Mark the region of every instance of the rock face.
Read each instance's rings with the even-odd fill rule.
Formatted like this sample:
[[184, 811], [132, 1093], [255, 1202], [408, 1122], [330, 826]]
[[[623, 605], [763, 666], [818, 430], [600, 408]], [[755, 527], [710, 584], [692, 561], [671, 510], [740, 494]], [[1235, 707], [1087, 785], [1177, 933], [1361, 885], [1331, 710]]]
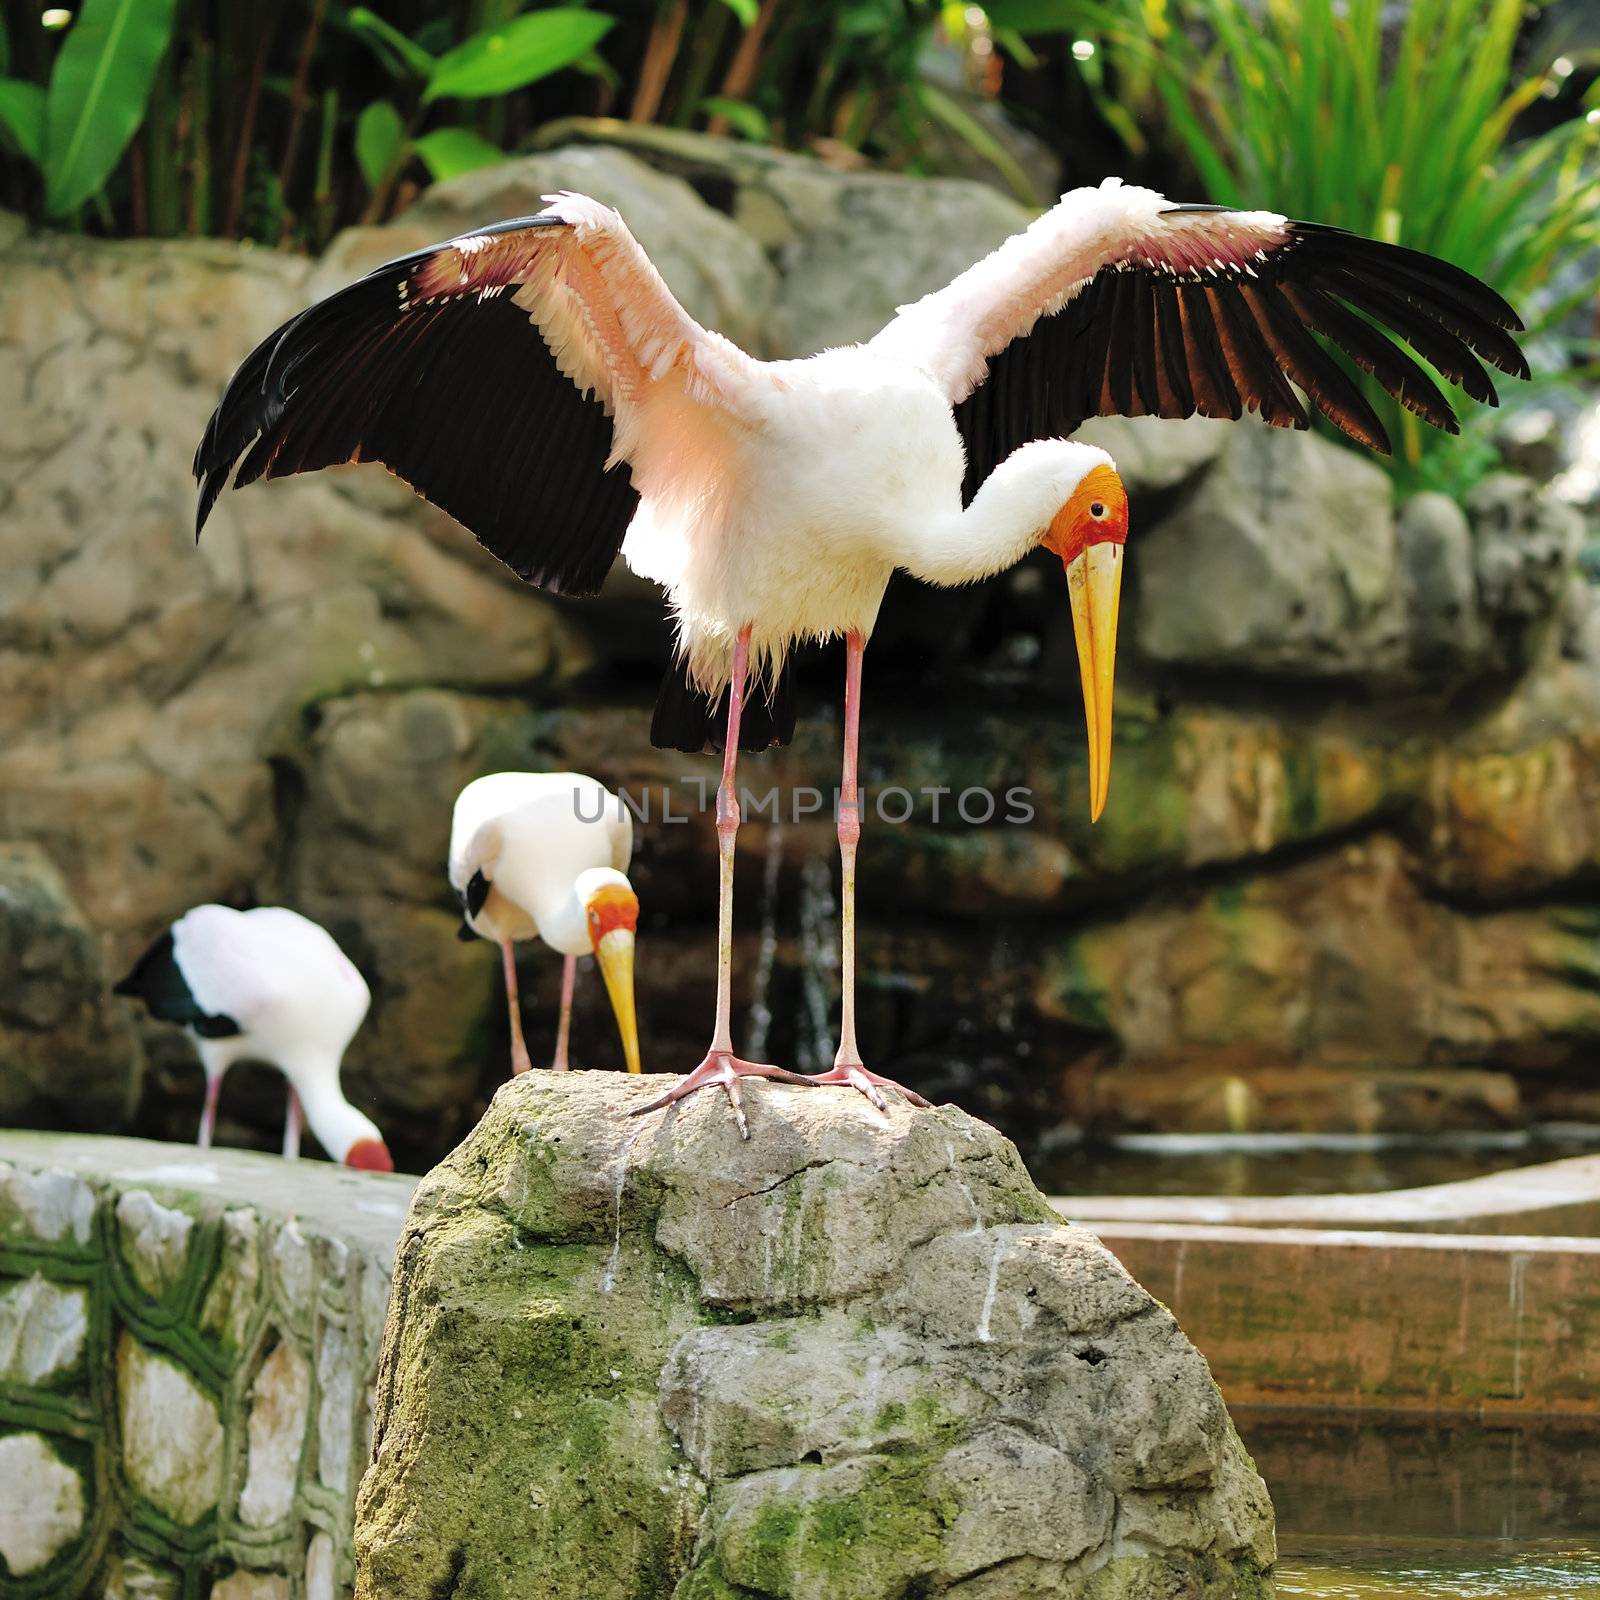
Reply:
[[0, 1124], [34, 1121], [86, 1128], [125, 1127], [138, 1099], [144, 1064], [143, 1052], [131, 1016], [108, 994], [109, 980], [97, 937], [53, 863], [36, 844], [0, 844], [0, 1063]]
[[1268, 1595], [1274, 1550], [1270, 1504], [1202, 1360], [1173, 1321], [1091, 1236], [1056, 1219], [1003, 1139], [956, 1110], [875, 1112], [847, 1091], [752, 1088], [752, 1139], [741, 1142], [720, 1098], [707, 1094], [639, 1123], [624, 1115], [656, 1087], [610, 1074], [530, 1075], [505, 1086], [473, 1135], [419, 1186], [399, 1250], [380, 1372], [374, 1458], [357, 1502], [357, 1595], [365, 1600], [423, 1600], [445, 1593], [608, 1600], [869, 1600], [949, 1594], [986, 1600]]
[[[715, 871], [711, 760], [651, 751], [648, 706], [671, 646], [658, 594], [620, 571], [596, 601], [571, 602], [520, 587], [460, 529], [376, 468], [343, 469], [223, 496], [196, 551], [188, 460], [222, 383], [253, 342], [308, 301], [385, 258], [578, 187], [620, 206], [690, 311], [767, 356], [865, 336], [1028, 220], [1015, 203], [972, 183], [831, 172], [809, 159], [671, 131], [569, 124], [563, 146], [434, 188], [393, 224], [344, 234], [320, 263], [190, 240], [114, 244], [0, 228], [0, 563], [0, 834], [44, 853], [0, 870], [0, 977], [31, 962], [21, 988], [0, 982], [0, 1119], [193, 1137], [201, 1079], [188, 1041], [102, 994], [163, 924], [199, 900], [288, 903], [328, 925], [372, 985], [373, 1009], [345, 1064], [346, 1091], [382, 1125], [402, 1165], [421, 1171], [467, 1130], [504, 1073], [506, 1027], [493, 951], [463, 943], [442, 866], [454, 793], [495, 767], [578, 767], [650, 807], [638, 826], [641, 1023], [646, 1063], [662, 1071], [699, 1060], [711, 1014]], [[1574, 1114], [1589, 1097], [1600, 1001], [1588, 959], [1571, 959], [1600, 865], [1600, 592], [1574, 570], [1574, 515], [1523, 479], [1492, 477], [1460, 505], [1430, 494], [1399, 505], [1373, 465], [1325, 440], [1241, 424], [1111, 419], [1083, 430], [1114, 453], [1133, 494], [1112, 803], [1090, 829], [1077, 665], [1058, 562], [1039, 557], [969, 590], [892, 584], [872, 642], [862, 754], [870, 796], [861, 851], [861, 1039], [874, 1065], [996, 1118], [1020, 1140], [1061, 1124], [1158, 1126], [1177, 1112], [1158, 1075], [1203, 1072], [1181, 1124], [1212, 1113], [1218, 1074], [1241, 1073], [1273, 1126], [1285, 1075], [1345, 1074], [1315, 1101], [1335, 1127], [1360, 1104], [1394, 1127], [1432, 1127], [1426, 1096], [1361, 1090], [1383, 1074], [1507, 1072], [1509, 1118]], [[840, 652], [801, 652], [796, 746], [741, 765], [754, 807], [740, 840], [735, 1042], [797, 1065], [826, 1064], [837, 1005], [836, 848], [825, 800], [838, 780]], [[228, 1077], [222, 1141], [277, 1145], [282, 1082], [244, 1066]], [[533, 948], [521, 960], [527, 1028], [536, 1053], [553, 1037], [561, 964]], [[599, 983], [585, 967], [572, 1040], [580, 1062], [608, 1064], [614, 1034]], [[1462, 1004], [1489, 926], [1511, 987], [1478, 1009]], [[1404, 1007], [1386, 961], [1414, 951]], [[1334, 920], [1305, 928], [1299, 897]], [[1363, 916], [1399, 918], [1363, 938]]]

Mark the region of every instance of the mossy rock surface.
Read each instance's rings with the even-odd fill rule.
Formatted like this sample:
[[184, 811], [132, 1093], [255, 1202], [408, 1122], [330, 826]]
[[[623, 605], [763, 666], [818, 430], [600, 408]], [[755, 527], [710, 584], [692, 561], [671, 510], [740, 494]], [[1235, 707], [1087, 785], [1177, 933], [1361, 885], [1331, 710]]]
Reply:
[[660, 1085], [603, 1073], [533, 1074], [506, 1084], [475, 1133], [419, 1186], [399, 1251], [378, 1388], [374, 1463], [361, 1487], [357, 1600], [650, 1600], [893, 1600], [950, 1593], [974, 1600], [1155, 1595], [1223, 1600], [1270, 1594], [1274, 1548], [1270, 1502], [1235, 1434], [1205, 1364], [1170, 1317], [1089, 1234], [1059, 1222], [1001, 1136], [953, 1109], [877, 1113], [852, 1092], [754, 1084], [747, 1094], [753, 1138], [742, 1142], [719, 1095], [699, 1094], [663, 1116], [627, 1118]]

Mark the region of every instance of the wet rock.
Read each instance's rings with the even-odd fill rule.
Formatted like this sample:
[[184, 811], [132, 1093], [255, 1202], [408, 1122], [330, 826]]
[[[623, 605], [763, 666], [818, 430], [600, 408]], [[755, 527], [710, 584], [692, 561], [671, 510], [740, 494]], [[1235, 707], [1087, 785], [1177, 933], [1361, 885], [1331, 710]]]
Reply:
[[[1362, 1131], [1505, 1126], [1519, 1119], [1517, 1088], [1505, 1075], [1468, 1072], [1445, 1082], [1438, 1069], [1493, 1061], [1502, 1068], [1532, 1073], [1551, 1070], [1600, 1032], [1600, 918], [1572, 907], [1470, 912], [1423, 895], [1396, 840], [1381, 835], [1338, 852], [1088, 929], [1057, 944], [1040, 975], [1036, 1004], [1058, 1020], [1113, 1033], [1125, 1059], [1104, 1087], [1114, 1122], [1183, 1127], [1340, 1126]], [[1254, 1089], [1256, 1073], [1310, 1069], [1300, 1110], [1285, 1102], [1299, 1090], [1285, 1082]], [[1340, 1097], [1328, 1096], [1324, 1070], [1361, 1072]], [[1159, 1067], [1188, 1074], [1159, 1084], [1140, 1070]]]
[[1215, 462], [1183, 507], [1140, 538], [1136, 566], [1138, 597], [1134, 635], [1140, 651], [1154, 663], [1277, 677], [1383, 677], [1404, 663], [1405, 636], [1389, 478], [1369, 461], [1316, 435], [1247, 424], [1232, 427]]
[[1201, 1360], [1173, 1322], [1090, 1236], [1056, 1221], [1005, 1140], [954, 1110], [876, 1113], [845, 1092], [752, 1086], [752, 1140], [740, 1141], [724, 1104], [704, 1095], [640, 1124], [624, 1116], [659, 1084], [580, 1072], [532, 1076], [505, 1085], [479, 1128], [419, 1186], [400, 1251], [380, 1373], [374, 1463], [360, 1489], [356, 1595], [408, 1600], [453, 1584], [493, 1600], [535, 1587], [548, 1596], [836, 1596], [843, 1600], [980, 1592], [996, 1600], [1101, 1594], [1120, 1581], [1183, 1583], [1192, 1565], [1211, 1563], [1218, 1595], [1256, 1596], [1274, 1559], [1270, 1506]]
[[0, 1123], [42, 1120], [74, 1126], [116, 1128], [125, 1127], [139, 1092], [144, 1064], [137, 1033], [123, 1003], [113, 999], [98, 940], [63, 879], [43, 850], [32, 844], [0, 844], [0, 1028]]

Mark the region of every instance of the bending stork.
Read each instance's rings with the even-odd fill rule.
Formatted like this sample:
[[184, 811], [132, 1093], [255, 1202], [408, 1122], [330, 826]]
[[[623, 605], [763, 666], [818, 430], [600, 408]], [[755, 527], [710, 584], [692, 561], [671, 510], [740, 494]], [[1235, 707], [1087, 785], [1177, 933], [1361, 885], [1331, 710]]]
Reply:
[[211, 1146], [222, 1077], [238, 1059], [264, 1060], [282, 1070], [289, 1086], [283, 1145], [284, 1157], [299, 1156], [302, 1115], [331, 1158], [354, 1167], [392, 1172], [393, 1161], [376, 1125], [344, 1098], [340, 1083], [342, 1056], [367, 1014], [371, 996], [364, 979], [325, 929], [288, 908], [263, 906], [244, 912], [207, 903], [187, 911], [159, 936], [113, 992], [142, 1000], [155, 1017], [184, 1025], [194, 1042], [205, 1073], [205, 1095], [197, 1143], [203, 1149]]
[[1109, 455], [1065, 437], [1092, 415], [1260, 417], [1277, 426], [1308, 427], [1306, 398], [1359, 443], [1387, 452], [1382, 423], [1319, 334], [1430, 424], [1458, 431], [1450, 402], [1394, 335], [1477, 401], [1496, 402], [1484, 363], [1526, 377], [1514, 310], [1486, 285], [1441, 260], [1269, 212], [1185, 205], [1114, 179], [1075, 192], [944, 288], [906, 307], [871, 341], [795, 361], [759, 362], [684, 312], [616, 213], [582, 195], [560, 194], [538, 215], [497, 224], [390, 263], [303, 313], [259, 345], [230, 381], [195, 455], [201, 527], [237, 463], [236, 486], [349, 461], [380, 461], [457, 519], [530, 583], [570, 593], [594, 592], [617, 554], [665, 589], [678, 623], [678, 656], [657, 700], [654, 743], [699, 751], [726, 729], [716, 820], [720, 857], [718, 1012], [707, 1057], [654, 1107], [716, 1082], [738, 1113], [741, 1076], [794, 1077], [733, 1056], [728, 1013], [737, 754], [789, 739], [795, 713], [783, 662], [794, 641], [843, 635], [847, 645], [844, 752], [838, 830], [843, 872], [842, 1026], [835, 1067], [809, 1082], [854, 1085], [880, 1106], [887, 1081], [864, 1068], [854, 1037], [854, 864], [860, 825], [856, 779], [862, 654], [890, 575], [899, 568], [935, 585], [967, 584], [1006, 569], [1041, 544], [1065, 567], [1086, 705], [1091, 819], [1103, 811], [1109, 782], [1113, 670], [1127, 499]]
[[633, 975], [639, 902], [626, 875], [632, 852], [632, 822], [627, 808], [595, 779], [576, 773], [502, 772], [475, 779], [462, 790], [454, 805], [447, 876], [462, 903], [464, 938], [482, 937], [500, 945], [512, 1044], [512, 1072], [517, 1075], [532, 1068], [519, 1015], [514, 944], [536, 936], [564, 957], [561, 1005], [552, 1070], [566, 1071], [577, 956], [593, 951], [616, 1017], [628, 1072], [640, 1073]]

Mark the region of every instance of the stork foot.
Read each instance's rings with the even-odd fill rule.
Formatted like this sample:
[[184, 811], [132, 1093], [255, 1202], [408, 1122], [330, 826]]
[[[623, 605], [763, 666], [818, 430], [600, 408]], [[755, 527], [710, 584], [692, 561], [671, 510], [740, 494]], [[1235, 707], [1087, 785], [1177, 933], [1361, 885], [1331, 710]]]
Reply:
[[656, 1099], [629, 1112], [629, 1116], [640, 1116], [672, 1104], [701, 1089], [714, 1085], [722, 1087], [726, 1094], [742, 1138], [749, 1139], [750, 1133], [742, 1102], [741, 1078], [755, 1077], [808, 1086], [818, 1080], [768, 1064], [752, 1062], [734, 1056], [730, 1051], [713, 1049], [683, 1081]]
[[858, 1089], [879, 1111], [887, 1111], [887, 1106], [880, 1089], [895, 1090], [914, 1106], [927, 1109], [931, 1103], [924, 1097], [893, 1080], [870, 1071], [858, 1062], [837, 1062], [828, 1072], [810, 1077], [807, 1081], [819, 1086], [846, 1086]]

